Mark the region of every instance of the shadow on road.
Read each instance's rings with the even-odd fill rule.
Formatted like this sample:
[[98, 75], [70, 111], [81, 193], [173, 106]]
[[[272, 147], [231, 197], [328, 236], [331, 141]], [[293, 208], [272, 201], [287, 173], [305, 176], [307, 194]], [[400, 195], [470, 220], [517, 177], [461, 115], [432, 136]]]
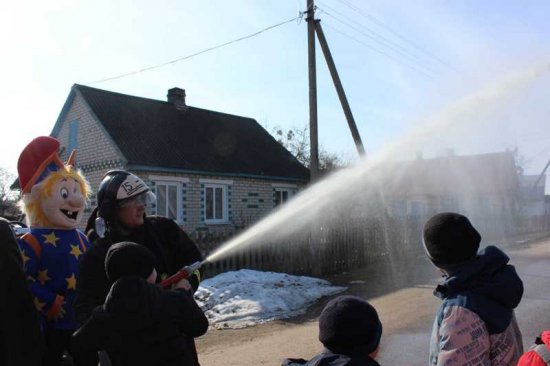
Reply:
[[423, 254], [417, 256], [391, 262], [388, 260], [381, 261], [371, 264], [367, 267], [336, 275], [327, 276], [323, 278], [335, 285], [349, 287], [346, 291], [337, 295], [324, 298], [309, 307], [305, 314], [300, 315], [280, 321], [295, 324], [316, 320], [319, 316], [326, 303], [336, 296], [344, 295], [352, 295], [367, 299], [378, 297], [401, 289], [420, 286], [424, 287], [428, 286], [434, 288], [440, 276], [439, 272], [429, 261]]

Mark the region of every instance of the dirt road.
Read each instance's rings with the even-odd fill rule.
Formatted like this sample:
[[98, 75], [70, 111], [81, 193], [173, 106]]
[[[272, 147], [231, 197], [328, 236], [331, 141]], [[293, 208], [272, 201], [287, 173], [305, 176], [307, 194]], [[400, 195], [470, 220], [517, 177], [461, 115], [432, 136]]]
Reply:
[[[384, 329], [379, 360], [382, 365], [427, 365], [428, 342], [434, 315], [439, 305], [439, 300], [432, 295], [433, 288], [440, 278], [437, 271], [423, 257], [406, 264], [394, 264], [394, 270], [384, 267], [344, 274], [330, 279], [333, 283], [350, 286], [346, 293], [367, 298], [379, 310]], [[311, 308], [304, 316], [284, 321], [277, 321], [254, 327], [237, 330], [211, 330], [203, 337], [197, 340], [200, 361], [202, 366], [280, 365], [281, 360], [286, 357], [299, 357], [308, 358], [317, 353], [321, 346], [317, 339], [317, 317], [328, 298]], [[550, 328], [550, 239], [527, 245], [506, 249], [524, 282], [526, 291], [522, 302], [516, 312], [517, 317], [524, 336], [524, 344], [529, 345], [542, 327]], [[365, 281], [364, 283], [348, 284], [353, 280]]]

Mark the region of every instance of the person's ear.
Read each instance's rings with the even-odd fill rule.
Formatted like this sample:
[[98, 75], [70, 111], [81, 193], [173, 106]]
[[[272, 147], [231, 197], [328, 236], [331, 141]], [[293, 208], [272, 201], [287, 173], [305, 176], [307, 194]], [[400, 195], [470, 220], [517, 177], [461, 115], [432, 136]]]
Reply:
[[377, 346], [377, 348], [367, 356], [371, 357], [369, 358], [375, 359], [377, 357], [379, 350], [379, 346]]

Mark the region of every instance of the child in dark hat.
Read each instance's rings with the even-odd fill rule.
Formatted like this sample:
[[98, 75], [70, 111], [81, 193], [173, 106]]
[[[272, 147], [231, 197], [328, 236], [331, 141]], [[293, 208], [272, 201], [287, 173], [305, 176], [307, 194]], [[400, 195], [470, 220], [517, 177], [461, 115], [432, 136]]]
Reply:
[[77, 357], [77, 365], [97, 365], [95, 355], [98, 350], [105, 350], [111, 360], [113, 366], [126, 365], [198, 365], [198, 358], [193, 338], [204, 334], [208, 327], [208, 320], [195, 302], [191, 291], [177, 287], [172, 290], [164, 290], [154, 284], [156, 280], [155, 257], [145, 246], [129, 242], [123, 242], [112, 245], [108, 250], [105, 261], [105, 271], [112, 285], [104, 304], [95, 308], [90, 318], [72, 337], [73, 352]]
[[324, 351], [308, 361], [303, 359], [284, 359], [282, 366], [288, 366], [306, 365], [311, 366], [317, 365], [330, 366], [375, 366], [379, 364], [375, 361], [382, 333], [382, 325], [375, 309], [366, 301], [354, 296], [340, 296], [330, 301], [323, 310], [319, 319], [319, 339], [324, 346]]
[[430, 346], [429, 365], [490, 365], [515, 366], [523, 351], [522, 338], [514, 314], [514, 309], [519, 303], [523, 294], [523, 284], [512, 265], [508, 264], [510, 258], [495, 246], [489, 246], [478, 252], [481, 240], [481, 236], [466, 216], [456, 213], [440, 213], [429, 219], [424, 226], [423, 239], [426, 254], [431, 261], [446, 277], [445, 281], [435, 289], [434, 294], [443, 300], [435, 319]]

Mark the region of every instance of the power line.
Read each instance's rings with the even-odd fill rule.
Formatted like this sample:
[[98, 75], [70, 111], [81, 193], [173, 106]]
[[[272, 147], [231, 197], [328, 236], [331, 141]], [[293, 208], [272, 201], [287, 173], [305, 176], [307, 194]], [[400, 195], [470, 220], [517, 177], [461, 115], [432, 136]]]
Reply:
[[[393, 46], [387, 42], [382, 42], [375, 38], [375, 37], [364, 32], [360, 29], [329, 13], [322, 9], [319, 9], [324, 13], [331, 17], [337, 21], [352, 29], [356, 31], [377, 43], [382, 46], [387, 48], [400, 55], [406, 58], [411, 62], [418, 66], [423, 68], [430, 72], [435, 72], [432, 68], [426, 65], [418, 63], [419, 60], [412, 57], [408, 54]], [[368, 30], [373, 33], [375, 32]]]
[[351, 39], [376, 52], [392, 60], [397, 63], [401, 64], [403, 66], [408, 67], [429, 78], [433, 80], [433, 75], [430, 74], [412, 65], [406, 63], [401, 60], [396, 58], [389, 54], [372, 46], [372, 45], [366, 43], [332, 26], [325, 21], [324, 23], [326, 27], [331, 29], [340, 34]]
[[[364, 24], [361, 23], [331, 7], [327, 5], [320, 1], [317, 2], [321, 4], [332, 12], [344, 18], [360, 27], [366, 31], [373, 36], [377, 38], [376, 42], [380, 43], [384, 43], [389, 48], [396, 48], [401, 51], [406, 53], [408, 57], [413, 58], [417, 61], [424, 62], [428, 61], [429, 62], [433, 60], [427, 59], [419, 56], [410, 52], [411, 50], [391, 40], [377, 32], [373, 30]], [[328, 14], [325, 10], [321, 9], [321, 11], [332, 17], [336, 18], [335, 16]]]
[[376, 17], [371, 14], [363, 12], [361, 9], [351, 4], [345, 0], [336, 0], [347, 6], [354, 11], [359, 14], [368, 19], [372, 22], [385, 29], [395, 35], [395, 36], [408, 43], [420, 51], [429, 56], [441, 64], [455, 71], [459, 71], [447, 62], [420, 46], [416, 43], [402, 35], [380, 20]]
[[224, 47], [231, 44], [251, 38], [269, 30], [273, 29], [286, 24], [300, 19], [304, 16], [301, 12], [299, 16], [265, 28], [258, 31], [250, 34], [227, 42], [222, 44], [205, 49], [195, 53], [166, 62], [152, 66], [147, 67], [115, 76], [102, 79], [90, 82], [84, 85], [95, 84], [113, 80], [118, 79], [132, 75], [155, 69], [186, 60], [199, 55]]

